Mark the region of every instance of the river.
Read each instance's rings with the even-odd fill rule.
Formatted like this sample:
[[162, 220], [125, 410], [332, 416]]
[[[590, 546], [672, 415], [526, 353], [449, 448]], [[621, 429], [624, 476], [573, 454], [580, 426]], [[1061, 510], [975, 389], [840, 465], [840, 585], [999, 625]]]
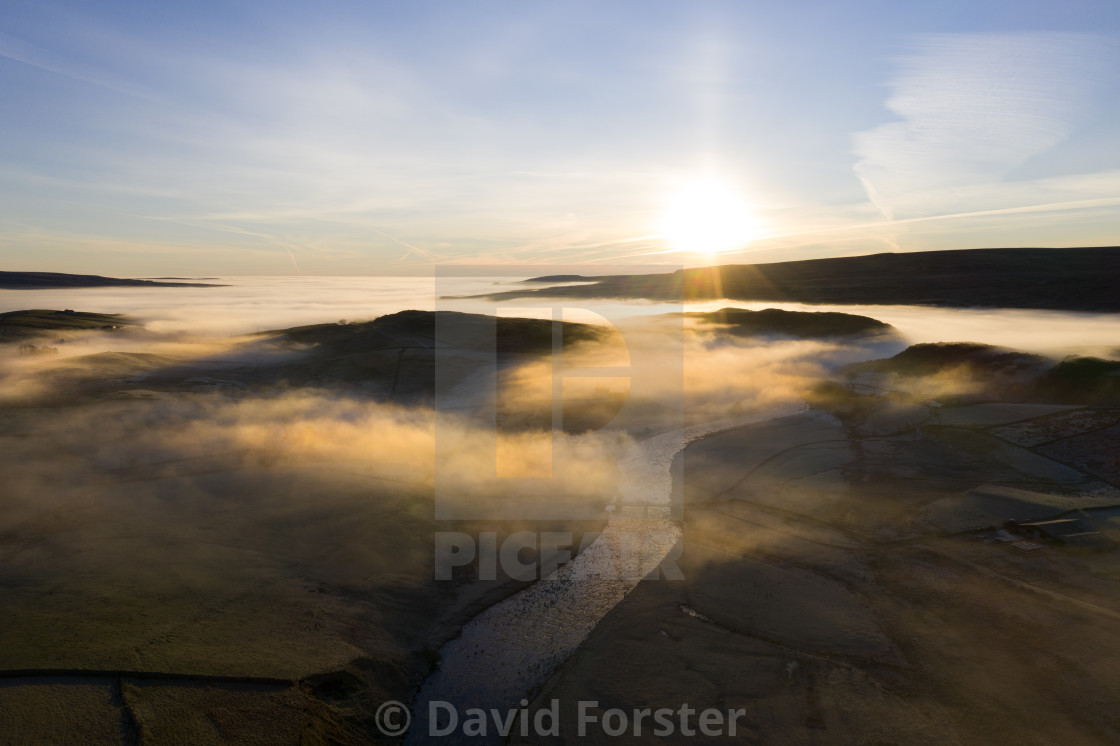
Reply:
[[[449, 702], [460, 714], [468, 708], [509, 710], [519, 707], [572, 655], [604, 616], [666, 559], [682, 539], [679, 523], [669, 519], [673, 486], [671, 466], [676, 455], [690, 442], [713, 433], [804, 411], [804, 403], [791, 403], [763, 412], [675, 429], [636, 443], [631, 452], [619, 462], [620, 501], [605, 530], [579, 555], [542, 580], [482, 612], [464, 626], [461, 635], [443, 646], [438, 669], [425, 681], [412, 705], [412, 724], [405, 744], [427, 743], [429, 708], [432, 701]], [[459, 734], [468, 743], [501, 743], [501, 736], [467, 738]], [[454, 734], [439, 742], [456, 743]]]

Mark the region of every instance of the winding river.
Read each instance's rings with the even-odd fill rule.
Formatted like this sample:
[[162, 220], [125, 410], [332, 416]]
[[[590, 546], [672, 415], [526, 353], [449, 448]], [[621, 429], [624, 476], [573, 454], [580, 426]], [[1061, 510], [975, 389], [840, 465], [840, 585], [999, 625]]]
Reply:
[[[682, 538], [679, 524], [669, 519], [673, 480], [671, 468], [674, 457], [691, 441], [721, 431], [805, 411], [805, 405], [797, 402], [754, 415], [709, 422], [667, 432], [636, 443], [630, 453], [620, 461], [620, 504], [602, 533], [574, 559], [540, 581], [482, 612], [463, 627], [461, 635], [441, 648], [439, 668], [425, 681], [412, 705], [412, 723], [405, 744], [428, 743], [430, 702], [445, 701], [462, 713], [468, 708], [509, 710], [521, 706], [581, 644], [600, 620], [666, 558]], [[472, 737], [463, 741], [473, 743], [501, 743], [502, 738], [496, 734], [489, 738]], [[440, 739], [440, 743], [456, 743], [454, 734]]]

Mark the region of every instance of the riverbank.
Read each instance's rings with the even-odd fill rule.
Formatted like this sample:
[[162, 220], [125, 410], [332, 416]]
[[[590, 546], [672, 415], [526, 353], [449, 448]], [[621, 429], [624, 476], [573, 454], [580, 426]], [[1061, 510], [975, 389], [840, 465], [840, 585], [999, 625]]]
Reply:
[[[576, 651], [602, 619], [644, 580], [680, 581], [680, 573], [675, 564], [683, 532], [673, 514], [679, 514], [680, 504], [674, 505], [673, 492], [684, 488], [679, 478], [674, 486], [672, 464], [681, 450], [704, 436], [786, 416], [804, 410], [805, 405], [795, 402], [763, 412], [671, 430], [633, 444], [631, 453], [619, 461], [619, 495], [612, 518], [597, 539], [569, 562], [535, 584], [493, 606], [465, 625], [460, 636], [442, 647], [438, 666], [411, 703], [414, 724], [405, 743], [426, 743], [429, 711], [433, 702], [445, 702], [460, 710], [471, 708], [507, 710], [533, 695]], [[470, 743], [502, 742], [496, 738], [470, 737]]]
[[[1098, 442], [1115, 442], [1115, 435], [1100, 434], [1100, 418], [1059, 407], [983, 405], [943, 409], [944, 425], [898, 420], [889, 432], [853, 429], [843, 420], [820, 410], [728, 432], [695, 442], [682, 453], [688, 475], [679, 582], [643, 582], [603, 618], [574, 656], [547, 682], [527, 708], [531, 714], [560, 703], [560, 733], [577, 732], [576, 702], [595, 700], [594, 715], [645, 708], [743, 709], [740, 736], [763, 743], [915, 743], [1042, 742], [1101, 743], [1120, 735], [1120, 719], [1101, 700], [1120, 691], [1115, 628], [1120, 560], [1115, 551], [1080, 555], [1049, 544], [1029, 553], [1018, 550], [988, 531], [966, 530], [953, 536], [925, 521], [922, 506], [957, 498], [985, 479], [1082, 500], [1104, 531], [1115, 529], [1105, 494], [1120, 502], [1120, 472], [1078, 470], [1073, 460], [1041, 473], [1033, 451], [1012, 459], [1010, 450], [964, 447], [964, 435], [1031, 439], [1034, 448], [1059, 457], [1061, 440], [1082, 438], [1071, 429], [1089, 428]], [[561, 739], [514, 736], [512, 743], [561, 743]], [[589, 743], [609, 743], [608, 735], [591, 733]], [[1033, 715], [1028, 721], [1016, 716], [1026, 706]]]

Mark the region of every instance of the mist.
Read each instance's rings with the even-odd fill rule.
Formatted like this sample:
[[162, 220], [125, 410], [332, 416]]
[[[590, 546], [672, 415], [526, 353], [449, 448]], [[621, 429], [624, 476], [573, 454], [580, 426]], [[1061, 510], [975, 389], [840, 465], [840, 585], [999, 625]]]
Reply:
[[[299, 711], [315, 713], [314, 729], [342, 742], [362, 742], [363, 701], [407, 700], [451, 640], [481, 611], [516, 598], [525, 581], [505, 574], [483, 583], [480, 558], [456, 567], [451, 581], [434, 582], [433, 536], [493, 534], [497, 546], [517, 532], [565, 536], [572, 554], [603, 544], [597, 537], [644, 529], [631, 510], [656, 493], [683, 497], [684, 522], [657, 522], [667, 549], [680, 538], [682, 583], [651, 583], [606, 596], [595, 635], [571, 655], [575, 662], [602, 637], [623, 644], [654, 629], [648, 644], [689, 651], [683, 661], [723, 675], [726, 628], [782, 643], [781, 673], [768, 689], [800, 701], [823, 682], [809, 674], [821, 652], [901, 662], [898, 618], [864, 602], [884, 590], [906, 600], [913, 582], [938, 588], [939, 574], [907, 567], [892, 565], [924, 550], [900, 544], [901, 560], [876, 554], [921, 534], [925, 513], [985, 481], [1108, 496], [1108, 486], [1035, 453], [1011, 452], [982, 427], [1070, 409], [1053, 404], [981, 404], [973, 415], [971, 402], [1029, 401], [1031, 381], [1065, 350], [1113, 349], [1116, 325], [1110, 318], [1045, 312], [786, 306], [787, 310], [860, 312], [895, 326], [863, 335], [803, 339], [772, 333], [746, 335], [743, 328], [681, 313], [730, 306], [762, 308], [781, 304], [593, 302], [562, 310], [563, 321], [596, 325], [569, 335], [522, 322], [495, 355], [430, 329], [413, 314], [371, 322], [409, 307], [552, 319], [557, 308], [433, 298], [430, 280], [256, 278], [234, 287], [7, 294], [4, 303], [128, 314], [136, 325], [46, 334], [21, 354], [13, 343], [0, 354], [1, 582], [8, 603], [0, 632], [0, 666], [22, 670], [170, 671], [209, 676], [263, 676], [300, 683]], [[894, 357], [915, 343], [964, 340], [1046, 351], [1044, 358], [982, 349], [977, 360], [950, 352]], [[562, 625], [572, 608], [540, 582], [539, 609], [512, 608], [513, 631], [529, 611]], [[128, 685], [120, 701], [153, 720], [155, 690]], [[632, 674], [655, 695], [679, 685], [677, 669], [662, 682], [657, 668]], [[1112, 426], [1107, 410], [1056, 424], [1055, 429]], [[592, 573], [562, 587], [595, 598], [603, 577]], [[211, 705], [178, 704], [187, 719], [200, 707], [228, 708], [229, 691], [215, 689]], [[462, 296], [490, 289], [493, 278], [458, 278]], [[1103, 464], [1112, 452], [1079, 445], [1076, 452]], [[336, 688], [321, 696], [311, 684], [324, 678]], [[817, 655], [789, 661], [798, 645]], [[983, 598], [1016, 601], [983, 587]], [[468, 337], [490, 327], [463, 325]]]
[[[491, 292], [511, 284], [511, 278], [483, 277], [438, 278], [424, 277], [221, 277], [206, 281], [227, 283], [226, 287], [172, 288], [94, 288], [0, 292], [0, 312], [37, 308], [52, 308], [129, 314], [144, 322], [148, 331], [191, 337], [234, 336], [306, 324], [366, 320], [407, 308], [426, 310], [439, 309], [494, 314], [495, 303], [467, 296]], [[837, 306], [771, 302], [761, 303], [721, 300], [682, 305], [634, 301], [580, 299], [577, 306], [612, 320], [653, 316], [674, 311], [708, 311], [730, 306], [754, 310], [769, 308], [798, 311], [837, 311], [868, 316], [893, 325], [909, 343], [971, 341], [1054, 355], [1115, 350], [1120, 343], [1120, 324], [1115, 315], [1014, 309], [961, 309], [926, 306]], [[525, 300], [508, 303], [521, 316], [550, 317], [551, 306], [534, 310]]]

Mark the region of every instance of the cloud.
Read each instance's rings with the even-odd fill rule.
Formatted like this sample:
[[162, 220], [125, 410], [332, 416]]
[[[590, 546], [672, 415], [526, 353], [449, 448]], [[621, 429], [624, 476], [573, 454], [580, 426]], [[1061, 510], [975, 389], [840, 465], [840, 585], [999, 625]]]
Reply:
[[932, 34], [916, 38], [913, 52], [899, 60], [899, 72], [890, 83], [892, 93], [885, 106], [900, 119], [855, 136], [856, 170], [870, 200], [890, 219], [981, 209], [974, 201], [968, 209], [955, 198], [954, 190], [1003, 182], [1013, 168], [1065, 140], [1086, 117], [1093, 90], [1115, 56], [1115, 48], [1107, 39], [1087, 34], [1058, 33]]

